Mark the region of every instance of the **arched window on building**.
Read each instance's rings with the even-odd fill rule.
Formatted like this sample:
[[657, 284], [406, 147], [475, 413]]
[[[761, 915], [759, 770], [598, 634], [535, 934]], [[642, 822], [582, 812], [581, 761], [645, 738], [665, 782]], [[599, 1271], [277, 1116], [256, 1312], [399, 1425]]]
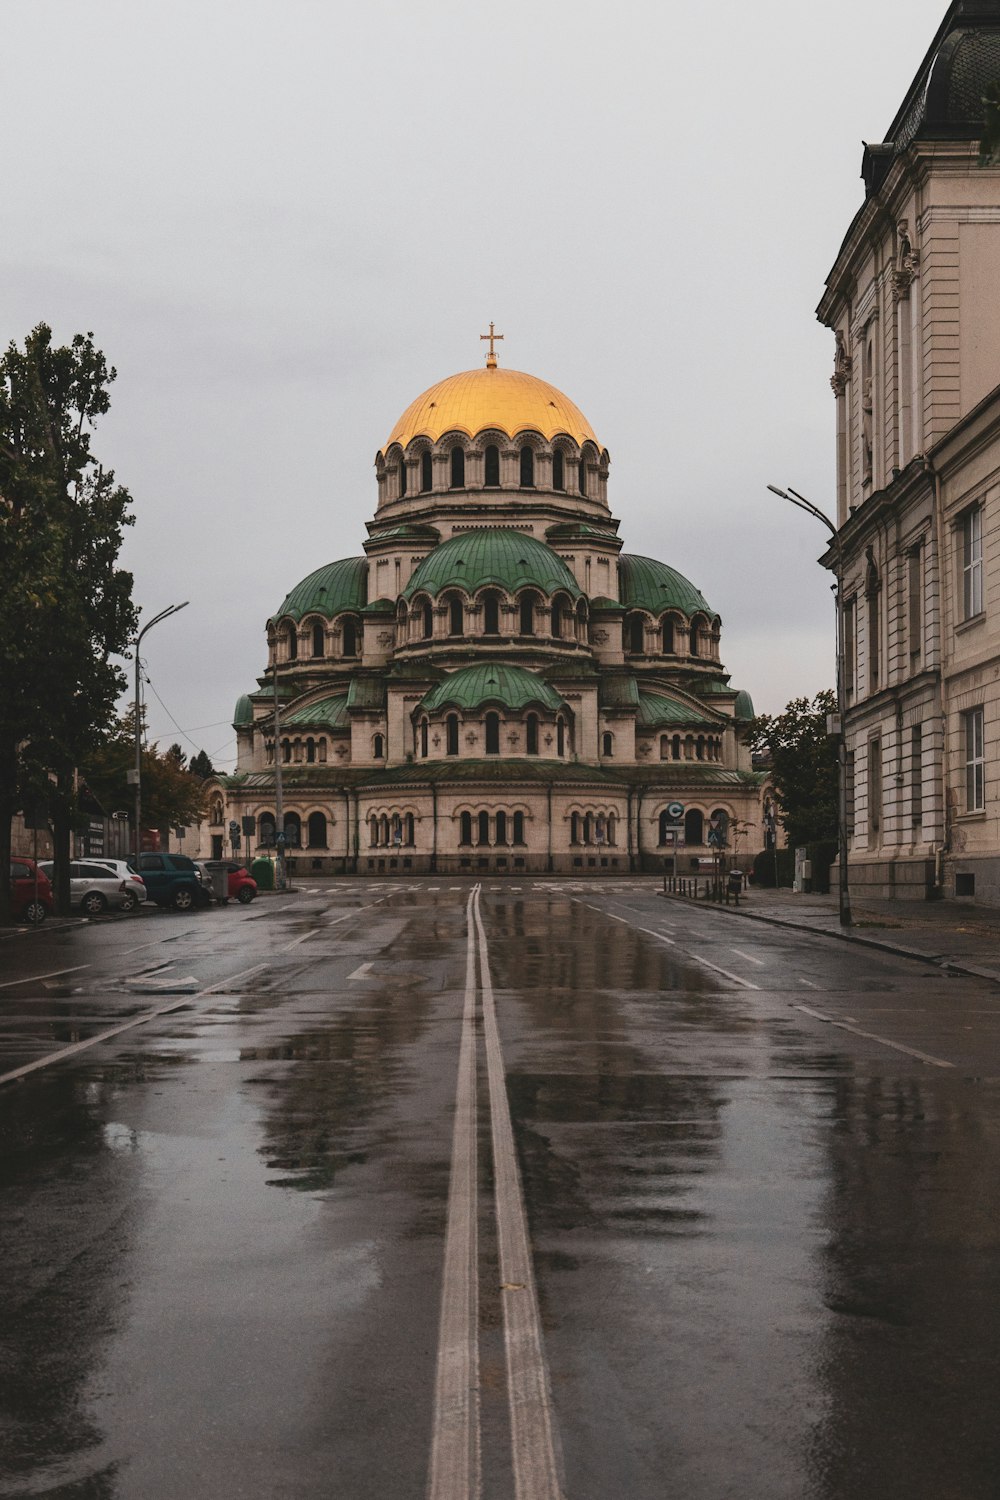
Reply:
[[519, 633], [524, 636], [533, 636], [535, 632], [535, 596], [530, 592], [524, 592], [519, 597]]
[[449, 634], [453, 637], [464, 637], [464, 607], [463, 600], [458, 596], [452, 596], [449, 600]]
[[610, 732], [604, 732], [602, 736], [602, 753], [604, 757], [613, 757], [613, 734]]
[[557, 721], [557, 755], [562, 758], [565, 754], [565, 724], [561, 716]]
[[305, 742], [306, 748], [306, 759], [307, 763], [312, 764], [316, 762], [316, 742], [312, 737], [308, 737]]
[[698, 657], [701, 653], [701, 642], [700, 638], [701, 632], [705, 627], [706, 622], [702, 616], [694, 616], [691, 621], [690, 627], [689, 654], [693, 657]]
[[309, 815], [307, 827], [308, 833], [308, 844], [310, 848], [325, 848], [327, 844], [327, 821], [324, 812], [316, 811]]
[[642, 615], [631, 615], [628, 621], [628, 650], [634, 654], [642, 654], [645, 649], [645, 623]]
[[661, 735], [659, 745], [659, 755], [661, 760], [666, 760], [670, 758], [670, 738], [666, 735]]
[[576, 812], [572, 812], [570, 822], [570, 842], [573, 846], [580, 844], [580, 815]]
[[388, 816], [384, 813], [379, 819], [379, 837], [378, 842], [383, 847], [388, 846], [390, 834]]
[[433, 483], [433, 467], [432, 456], [429, 450], [425, 450], [421, 456], [421, 491], [424, 493], [431, 491]]
[[607, 842], [609, 846], [616, 847], [617, 820], [615, 814], [609, 812], [607, 820]]
[[424, 600], [421, 609], [422, 614], [423, 636], [424, 639], [431, 639], [433, 634], [433, 612], [430, 600]]
[[459, 753], [459, 722], [457, 714], [449, 714], [446, 719], [446, 755], [456, 757]]
[[421, 720], [420, 727], [420, 753], [422, 758], [428, 757], [428, 737], [429, 727], [427, 718], [426, 717]]
[[490, 842], [489, 819], [489, 814], [485, 811], [481, 811], [478, 816], [477, 842], [479, 846], [488, 846]]
[[407, 493], [408, 478], [407, 475], [407, 464], [404, 456], [400, 454], [399, 465], [399, 496], [404, 497]]
[[326, 763], [327, 759], [327, 738], [324, 736], [318, 740], [318, 756], [320, 763]]
[[496, 712], [488, 712], [485, 717], [485, 749], [487, 755], [500, 755], [500, 717]]
[[485, 450], [485, 474], [484, 483], [487, 488], [500, 487], [500, 467], [499, 450], [496, 445], [488, 445]]
[[674, 644], [674, 621], [672, 617], [668, 616], [661, 621], [661, 648], [664, 654], [673, 654], [675, 649]]
[[268, 811], [260, 814], [258, 826], [258, 837], [260, 845], [264, 847], [274, 846], [276, 827], [274, 815]]
[[560, 595], [553, 599], [551, 607], [550, 626], [551, 636], [555, 639], [561, 639], [563, 635], [563, 624], [565, 608], [565, 601]]
[[520, 487], [534, 487], [535, 482], [534, 469], [534, 453], [531, 447], [526, 444], [520, 448]]
[[500, 634], [499, 616], [500, 612], [500, 602], [497, 594], [489, 593], [484, 596], [483, 602], [484, 618], [484, 634], [488, 636], [495, 636]]
[[380, 759], [384, 758], [384, 736], [380, 733], [376, 733], [373, 738], [373, 758]]
[[210, 806], [210, 823], [214, 826], [221, 826], [224, 821], [224, 805], [221, 797], [213, 797]]
[[671, 745], [672, 755], [672, 759], [677, 760], [682, 759], [681, 736], [676, 733], [672, 738]]
[[590, 845], [594, 840], [593, 816], [588, 811], [583, 818], [583, 841], [585, 845]]
[[286, 847], [296, 849], [301, 847], [301, 820], [298, 812], [285, 812], [284, 827]]
[[470, 812], [466, 811], [461, 813], [460, 818], [460, 844], [463, 846], [468, 846], [472, 844], [472, 816]]
[[587, 477], [586, 458], [582, 453], [579, 460], [578, 475], [578, 485], [580, 494], [586, 496], [587, 494]]
[[497, 812], [495, 822], [496, 831], [495, 838], [496, 845], [506, 845], [508, 841], [507, 834], [507, 813], [501, 810]]
[[552, 467], [552, 481], [553, 489], [560, 491], [565, 490], [564, 467], [564, 455], [561, 449], [556, 449], [553, 454]]
[[514, 845], [524, 845], [525, 841], [524, 828], [524, 813], [519, 811], [515, 811], [512, 819], [513, 831], [513, 841]]
[[450, 488], [463, 488], [465, 484], [465, 453], [463, 448], [457, 445], [451, 449], [451, 469]]
[[281, 744], [282, 752], [282, 761], [289, 764], [291, 760], [292, 749], [291, 742], [287, 738], [282, 740]]
[[287, 647], [287, 658], [290, 662], [296, 660], [298, 655], [298, 640], [297, 631], [294, 626], [289, 626], [286, 637]]
[[704, 760], [705, 756], [705, 736], [699, 735], [696, 740], [695, 747], [696, 760]]
[[538, 715], [534, 713], [529, 713], [526, 722], [526, 750], [528, 755], [538, 755], [538, 738], [539, 724]]
[[321, 622], [314, 622], [312, 629], [312, 654], [314, 658], [325, 656], [325, 629]]
[[405, 845], [412, 847], [415, 842], [415, 822], [413, 813], [411, 812], [406, 814], [403, 820], [403, 840]]
[[375, 815], [371, 815], [368, 820], [370, 847], [377, 847], [378, 839], [378, 821]]
[[345, 619], [342, 624], [342, 654], [344, 658], [354, 658], [357, 654], [357, 627], [354, 619]]
[[695, 808], [689, 808], [685, 815], [684, 822], [684, 828], [685, 844], [692, 846], [701, 846], [704, 842], [704, 817], [702, 812]]

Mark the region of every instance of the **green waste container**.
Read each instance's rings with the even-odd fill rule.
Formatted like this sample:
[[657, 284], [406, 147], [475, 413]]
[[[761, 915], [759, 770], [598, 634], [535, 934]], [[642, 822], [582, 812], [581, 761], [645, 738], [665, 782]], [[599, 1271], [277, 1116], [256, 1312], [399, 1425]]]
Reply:
[[259, 890], [273, 891], [275, 887], [274, 863], [269, 859], [265, 858], [257, 858], [251, 863], [250, 874], [255, 881]]

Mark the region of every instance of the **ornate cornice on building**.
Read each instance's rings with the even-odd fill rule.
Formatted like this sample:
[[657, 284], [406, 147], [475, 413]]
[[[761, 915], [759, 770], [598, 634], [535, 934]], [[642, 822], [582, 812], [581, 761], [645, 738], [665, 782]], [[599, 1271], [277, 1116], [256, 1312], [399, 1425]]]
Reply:
[[909, 297], [911, 287], [919, 272], [919, 252], [913, 245], [910, 237], [908, 221], [902, 218], [897, 225], [897, 247], [896, 260], [891, 275], [893, 301], [897, 303]]
[[853, 359], [847, 349], [843, 333], [838, 329], [835, 333], [836, 344], [834, 362], [834, 371], [830, 383], [835, 395], [839, 397], [844, 394], [853, 368]]

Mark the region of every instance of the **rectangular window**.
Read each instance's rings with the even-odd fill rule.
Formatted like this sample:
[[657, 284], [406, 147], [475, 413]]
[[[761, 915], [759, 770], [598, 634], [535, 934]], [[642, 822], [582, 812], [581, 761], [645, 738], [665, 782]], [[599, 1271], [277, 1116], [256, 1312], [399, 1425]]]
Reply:
[[843, 614], [845, 691], [849, 696], [855, 692], [856, 660], [856, 602], [853, 598], [845, 602]]
[[871, 694], [878, 689], [880, 670], [880, 591], [876, 586], [869, 590], [867, 597], [868, 655], [868, 690]]
[[923, 557], [921, 545], [917, 545], [908, 555], [907, 561], [908, 611], [908, 626], [909, 650], [912, 667], [919, 663], [922, 654], [923, 636]]
[[911, 733], [910, 758], [911, 762], [911, 817], [913, 826], [918, 829], [922, 824], [922, 778], [923, 774], [922, 761], [922, 725], [912, 726]]
[[963, 619], [971, 619], [981, 613], [983, 608], [982, 549], [982, 509], [977, 506], [966, 513], [961, 520], [962, 571], [963, 575]]
[[985, 806], [984, 785], [984, 709], [980, 706], [963, 714], [965, 732], [966, 810], [970, 812], [983, 810]]
[[881, 823], [882, 799], [882, 778], [881, 745], [879, 738], [874, 738], [869, 741], [868, 750], [868, 818], [869, 836], [872, 841], [877, 841]]

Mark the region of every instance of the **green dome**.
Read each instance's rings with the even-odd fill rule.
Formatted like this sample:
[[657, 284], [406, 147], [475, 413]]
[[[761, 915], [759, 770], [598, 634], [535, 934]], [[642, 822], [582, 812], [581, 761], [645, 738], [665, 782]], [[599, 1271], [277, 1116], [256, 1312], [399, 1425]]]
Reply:
[[350, 723], [347, 711], [347, 693], [333, 695], [314, 701], [307, 705], [293, 710], [285, 715], [282, 720], [282, 727], [293, 724], [314, 725], [322, 725], [332, 730], [342, 730], [348, 728]]
[[531, 704], [539, 705], [554, 712], [562, 706], [562, 700], [552, 687], [535, 674], [521, 667], [494, 663], [483, 663], [451, 672], [425, 696], [420, 706], [426, 712], [434, 712], [447, 705], [463, 710], [475, 710], [485, 703], [494, 702], [513, 710], [520, 710]]
[[253, 724], [253, 707], [250, 697], [244, 693], [238, 700], [234, 712], [233, 727], [238, 728]]
[[669, 608], [677, 608], [689, 617], [698, 612], [714, 613], [701, 593], [685, 578], [669, 566], [651, 558], [635, 555], [622, 554], [619, 558], [619, 586], [621, 602], [626, 606], [646, 610], [656, 616]]
[[470, 594], [487, 584], [495, 584], [511, 593], [532, 586], [548, 596], [562, 589], [577, 599], [582, 593], [568, 567], [548, 546], [526, 534], [506, 528], [485, 528], [454, 536], [434, 549], [416, 569], [403, 593], [406, 599], [423, 590], [435, 597], [448, 587], [460, 587]]
[[289, 616], [298, 621], [313, 611], [329, 619], [343, 611], [360, 609], [366, 604], [368, 560], [364, 557], [352, 557], [330, 563], [310, 574], [289, 593], [273, 618]]
[[638, 728], [653, 729], [668, 726], [679, 725], [683, 726], [710, 725], [717, 727], [716, 721], [707, 719], [687, 705], [678, 701], [659, 694], [640, 691], [636, 724]]
[[751, 697], [745, 690], [740, 690], [736, 697], [734, 707], [734, 717], [738, 720], [748, 721], [756, 717]]

